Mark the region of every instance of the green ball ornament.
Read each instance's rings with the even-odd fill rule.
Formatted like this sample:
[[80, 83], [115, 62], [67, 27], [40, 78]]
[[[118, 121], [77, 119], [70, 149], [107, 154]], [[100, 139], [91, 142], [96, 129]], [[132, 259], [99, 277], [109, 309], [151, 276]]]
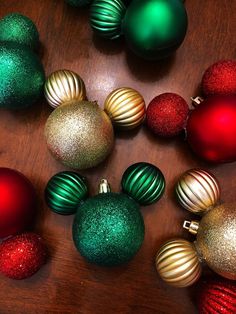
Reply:
[[27, 107], [33, 104], [40, 96], [42, 92], [45, 79], [44, 70], [42, 65], [37, 56], [26, 46], [11, 42], [0, 42], [0, 107], [12, 109], [19, 109]]
[[66, 0], [67, 3], [72, 6], [77, 7], [83, 7], [88, 5], [93, 1], [91, 0]]
[[39, 44], [39, 34], [37, 29], [35, 25], [32, 20], [25, 16], [18, 13], [13, 13], [7, 15], [0, 20], [0, 41], [7, 41], [25, 45], [32, 49], [38, 48]]
[[126, 9], [125, 6], [121, 0], [94, 0], [91, 6], [90, 19], [90, 23], [95, 33], [102, 37], [109, 39], [115, 39], [121, 35], [121, 26], [122, 20], [125, 14]]
[[143, 205], [148, 205], [153, 203], [160, 199], [160, 198], [164, 192], [165, 186], [165, 179], [160, 169], [153, 165], [149, 163], [143, 162], [138, 163], [134, 164], [127, 168], [123, 175], [121, 183], [123, 192], [127, 194], [140, 204]]
[[53, 212], [63, 215], [68, 215], [76, 213], [77, 210], [82, 201], [87, 197], [88, 190], [85, 178], [75, 172], [69, 171], [65, 171], [58, 173], [51, 178], [48, 183], [45, 190], [45, 199], [48, 206]]
[[135, 0], [137, 1], [132, 1], [126, 12], [123, 22], [122, 29], [126, 39], [131, 49], [138, 55], [146, 59], [154, 60], [161, 59], [168, 56], [176, 50], [181, 44], [186, 34], [187, 28], [187, 14], [183, 2], [179, 0]]

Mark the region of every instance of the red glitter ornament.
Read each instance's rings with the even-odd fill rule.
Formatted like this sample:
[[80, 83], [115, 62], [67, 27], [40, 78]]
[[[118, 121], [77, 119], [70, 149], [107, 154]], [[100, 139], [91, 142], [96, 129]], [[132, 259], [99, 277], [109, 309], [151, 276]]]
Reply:
[[205, 283], [202, 287], [199, 297], [198, 304], [199, 314], [236, 314], [236, 283], [231, 281], [223, 280], [209, 280], [209, 282]]
[[176, 94], [172, 93], [164, 93], [154, 98], [150, 103], [147, 109], [146, 116], [146, 120], [148, 128], [155, 134], [164, 137], [170, 137], [175, 136], [181, 132], [184, 128], [189, 111], [189, 108], [185, 100], [180, 96]]
[[22, 231], [30, 222], [33, 215], [35, 211], [35, 192], [33, 187], [29, 180], [22, 174], [12, 169], [6, 168], [0, 168], [0, 238], [15, 234]]
[[205, 72], [203, 76], [202, 83], [202, 89], [204, 94], [207, 95], [223, 95], [236, 94], [236, 61], [234, 60], [222, 60], [210, 66]]
[[31, 276], [39, 270], [46, 260], [46, 248], [42, 241], [41, 237], [39, 235], [32, 233], [25, 233], [7, 239], [0, 244], [0, 272], [6, 276], [12, 279], [18, 279], [18, 280], [27, 278]]
[[236, 160], [236, 107], [236, 96], [213, 96], [208, 98], [192, 111], [187, 122], [186, 130], [187, 134], [187, 140], [194, 152], [204, 159], [213, 162], [230, 162]]

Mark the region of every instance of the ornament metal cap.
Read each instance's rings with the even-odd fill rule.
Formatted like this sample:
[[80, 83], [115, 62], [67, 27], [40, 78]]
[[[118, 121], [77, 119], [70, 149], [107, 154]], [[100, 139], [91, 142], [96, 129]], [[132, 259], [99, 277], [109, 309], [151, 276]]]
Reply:
[[107, 193], [111, 192], [111, 189], [109, 184], [107, 180], [105, 179], [101, 179], [99, 186], [99, 194], [103, 193]]
[[183, 228], [187, 230], [192, 234], [196, 235], [198, 231], [199, 227], [199, 222], [197, 221], [191, 221], [185, 220], [183, 224]]

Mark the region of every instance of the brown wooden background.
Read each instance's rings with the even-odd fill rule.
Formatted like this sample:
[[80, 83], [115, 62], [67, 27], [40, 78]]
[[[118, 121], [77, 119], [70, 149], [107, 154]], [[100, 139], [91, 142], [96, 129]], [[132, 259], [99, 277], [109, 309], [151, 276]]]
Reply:
[[[182, 172], [195, 166], [208, 168], [219, 178], [222, 188], [222, 199], [226, 201], [235, 200], [236, 174], [235, 164], [228, 164], [217, 166], [208, 165], [197, 159], [190, 151], [182, 137], [168, 141], [160, 140], [151, 135], [144, 127], [137, 132], [117, 134], [115, 149], [109, 159], [99, 167], [83, 173], [89, 178], [91, 194], [96, 191], [98, 182], [102, 176], [108, 178], [114, 191], [118, 191], [122, 173], [129, 164], [139, 161], [149, 161], [161, 168], [167, 181], [167, 188], [164, 196], [157, 204], [142, 209], [146, 226], [146, 234], [145, 241], [139, 253], [128, 265], [112, 269], [106, 269], [88, 265], [75, 250], [71, 237], [71, 226], [73, 217], [63, 217], [50, 212], [45, 205], [43, 194], [46, 183], [54, 173], [66, 169], [51, 157], [46, 146], [43, 133], [45, 122], [51, 110], [43, 98], [35, 107], [19, 112], [0, 110], [0, 166], [12, 167], [21, 171], [31, 179], [38, 191], [39, 203], [39, 213], [35, 229], [42, 234], [48, 244], [51, 256], [46, 266], [30, 279], [22, 281], [12, 281], [0, 276], [0, 313], [30, 313], [81, 313], [85, 314], [116, 313], [175, 313], [196, 313], [194, 298], [196, 288], [177, 290], [166, 285], [158, 278], [154, 265], [155, 253], [165, 239], [175, 236], [189, 237], [181, 228], [182, 220], [190, 215], [178, 206], [173, 194], [174, 183]], [[78, 72], [86, 82], [89, 100], [98, 100], [101, 105], [109, 92], [118, 87], [129, 86], [138, 89], [143, 95], [147, 104], [154, 96], [167, 91], [177, 92], [189, 101], [190, 97], [198, 94], [198, 86], [204, 69], [216, 60], [224, 58], [236, 58], [236, 0], [185, 0], [189, 18], [189, 30], [185, 41], [173, 58], [161, 62], [151, 63], [140, 60], [127, 50], [124, 41], [108, 42], [93, 36], [88, 23], [88, 9], [74, 9], [64, 4], [62, 0], [0, 0], [0, 17], [11, 12], [21, 12], [35, 21], [40, 33], [42, 46], [40, 53], [47, 74], [61, 68], [66, 68]]]

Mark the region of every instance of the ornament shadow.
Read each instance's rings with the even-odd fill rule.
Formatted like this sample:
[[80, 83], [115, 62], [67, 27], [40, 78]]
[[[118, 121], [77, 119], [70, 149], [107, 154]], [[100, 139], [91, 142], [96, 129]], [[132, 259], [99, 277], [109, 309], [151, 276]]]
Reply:
[[124, 49], [125, 45], [125, 39], [122, 37], [119, 38], [115, 40], [110, 40], [102, 38], [93, 33], [92, 37], [92, 41], [96, 49], [100, 52], [107, 55], [113, 55], [121, 53]]

